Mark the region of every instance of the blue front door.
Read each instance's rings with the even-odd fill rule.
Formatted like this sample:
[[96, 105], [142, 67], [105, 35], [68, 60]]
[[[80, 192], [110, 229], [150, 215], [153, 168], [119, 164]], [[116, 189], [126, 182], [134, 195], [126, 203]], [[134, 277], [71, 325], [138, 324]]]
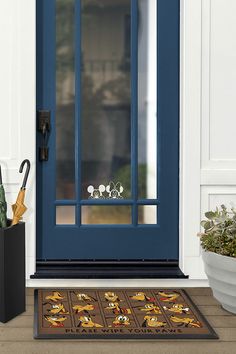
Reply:
[[[37, 0], [37, 109], [50, 111], [50, 132], [46, 133], [44, 143], [48, 148], [48, 159], [37, 162], [37, 260], [178, 260], [178, 168], [179, 154], [178, 150], [179, 120], [179, 0]], [[42, 131], [37, 131], [37, 153], [42, 144]]]

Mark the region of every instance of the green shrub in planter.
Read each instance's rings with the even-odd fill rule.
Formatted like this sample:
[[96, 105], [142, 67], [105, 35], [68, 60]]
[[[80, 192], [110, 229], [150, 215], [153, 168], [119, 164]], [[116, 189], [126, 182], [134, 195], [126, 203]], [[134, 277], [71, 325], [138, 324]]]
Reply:
[[201, 224], [205, 231], [199, 234], [201, 240], [202, 254], [205, 270], [207, 276], [215, 298], [219, 301], [226, 310], [236, 314], [236, 211], [232, 208], [229, 212], [223, 204], [219, 210], [218, 208], [214, 211], [208, 211], [205, 215], [207, 219], [202, 221]]
[[205, 213], [207, 220], [200, 221], [204, 229], [204, 233], [200, 233], [201, 240], [201, 244], [204, 250], [214, 252], [223, 255], [231, 257], [236, 257], [236, 212], [232, 207], [231, 211], [227, 211], [226, 207], [223, 205], [221, 205], [221, 209], [216, 208], [216, 211], [209, 211]]

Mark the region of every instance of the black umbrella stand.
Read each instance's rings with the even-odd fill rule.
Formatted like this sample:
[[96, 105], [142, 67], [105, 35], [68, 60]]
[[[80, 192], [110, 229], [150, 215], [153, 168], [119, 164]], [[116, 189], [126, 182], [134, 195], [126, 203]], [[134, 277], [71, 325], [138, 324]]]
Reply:
[[4, 228], [0, 228], [0, 322], [5, 323], [25, 311], [25, 235], [25, 223], [21, 222], [14, 226], [10, 226], [12, 220], [8, 220], [8, 227]]

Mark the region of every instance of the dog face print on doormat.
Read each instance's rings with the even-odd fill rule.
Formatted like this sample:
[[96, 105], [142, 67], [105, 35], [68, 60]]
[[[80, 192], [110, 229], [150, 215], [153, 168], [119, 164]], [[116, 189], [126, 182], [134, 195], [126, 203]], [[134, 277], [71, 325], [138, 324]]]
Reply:
[[45, 289], [35, 290], [35, 338], [46, 339], [50, 338], [65, 339], [75, 338], [86, 339], [117, 339], [121, 338], [128, 339], [172, 339], [216, 339], [218, 336], [184, 290], [180, 289], [118, 289]]

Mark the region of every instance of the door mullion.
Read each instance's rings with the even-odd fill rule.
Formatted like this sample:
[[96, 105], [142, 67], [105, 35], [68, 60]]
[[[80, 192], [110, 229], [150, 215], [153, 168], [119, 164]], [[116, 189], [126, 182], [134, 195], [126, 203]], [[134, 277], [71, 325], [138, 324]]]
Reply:
[[135, 226], [138, 222], [138, 210], [137, 206], [138, 192], [138, 113], [137, 109], [138, 101], [138, 4], [137, 0], [131, 0], [131, 182], [132, 198], [134, 202], [132, 210], [132, 224]]
[[81, 207], [80, 203], [81, 197], [81, 0], [75, 0], [75, 61], [75, 163], [76, 167], [75, 171], [76, 193], [76, 200], [77, 204], [76, 213], [76, 224], [81, 226]]

